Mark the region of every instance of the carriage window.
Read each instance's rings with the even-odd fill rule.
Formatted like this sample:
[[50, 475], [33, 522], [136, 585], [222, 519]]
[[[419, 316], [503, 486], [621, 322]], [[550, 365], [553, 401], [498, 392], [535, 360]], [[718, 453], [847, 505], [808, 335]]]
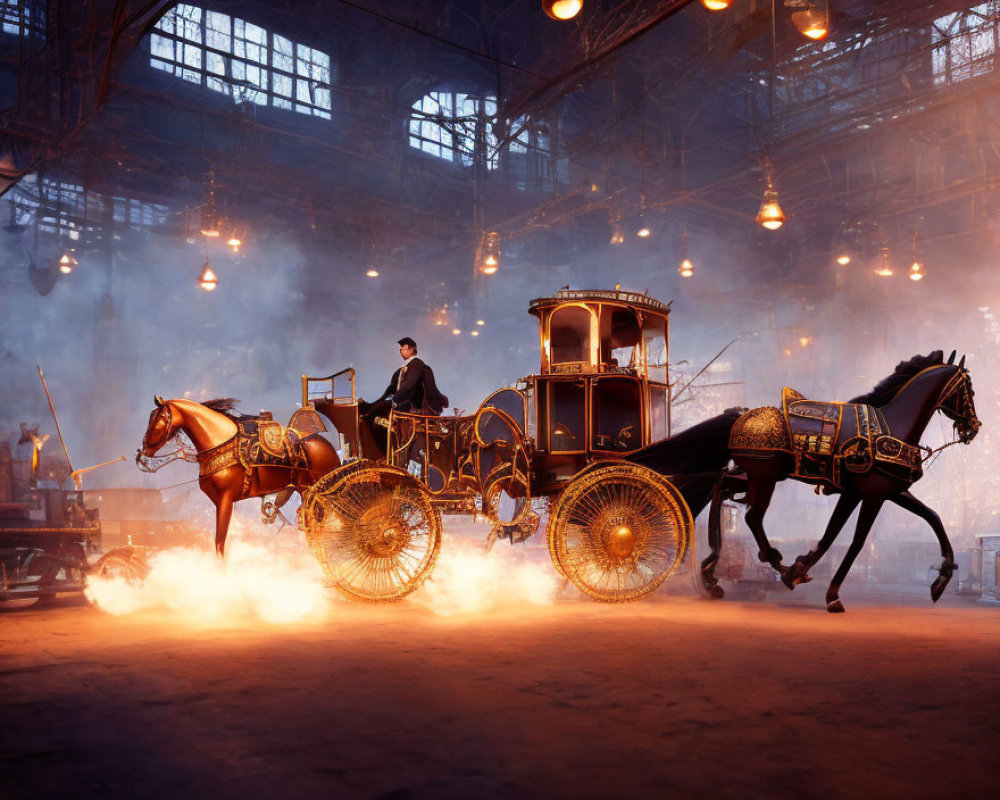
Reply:
[[601, 363], [606, 371], [619, 371], [635, 374], [638, 363], [637, 345], [640, 339], [640, 326], [636, 314], [630, 309], [605, 306], [602, 310], [600, 321], [600, 347]]
[[549, 326], [550, 352], [550, 364], [571, 362], [590, 362], [590, 341], [591, 313], [588, 309], [577, 306], [568, 306], [557, 310], [551, 315]]
[[561, 381], [549, 383], [549, 440], [551, 452], [568, 451], [581, 451], [585, 449], [585, 386], [583, 382], [569, 382]]
[[663, 383], [667, 383], [667, 351], [666, 322], [662, 317], [648, 317], [643, 326], [643, 337], [648, 360], [647, 367], [647, 375], [649, 380]]
[[593, 392], [593, 432], [592, 445], [594, 450], [627, 451], [638, 449], [642, 444], [642, 424], [640, 382], [626, 378], [604, 378], [594, 383]]
[[652, 383], [649, 385], [650, 397], [650, 442], [655, 442], [666, 438], [668, 434], [667, 425], [667, 392], [665, 386]]

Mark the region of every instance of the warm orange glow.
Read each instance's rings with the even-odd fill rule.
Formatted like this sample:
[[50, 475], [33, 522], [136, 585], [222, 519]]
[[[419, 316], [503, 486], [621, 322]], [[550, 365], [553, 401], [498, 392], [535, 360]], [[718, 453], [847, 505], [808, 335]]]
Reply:
[[732, 0], [700, 0], [701, 4], [709, 11], [722, 11], [727, 9], [732, 5]]
[[472, 330], [470, 333], [470, 335], [474, 337], [478, 337], [479, 335], [479, 331], [477, 330]]
[[829, 34], [829, 23], [828, 14], [815, 8], [809, 8], [804, 10], [792, 13], [791, 18], [797, 30], [805, 36], [813, 40], [821, 40]]
[[544, 12], [551, 18], [560, 21], [568, 20], [573, 18], [579, 14], [582, 9], [583, 4], [583, 0], [543, 0], [542, 5]]
[[461, 334], [462, 333], [461, 329], [457, 328], [453, 328], [452, 330], [452, 334], [457, 336]]
[[756, 221], [765, 228], [769, 230], [777, 230], [785, 223], [786, 217], [778, 201], [778, 196], [776, 191], [770, 189], [765, 192], [764, 198], [759, 210]]
[[684, 258], [681, 262], [678, 271], [681, 276], [685, 278], [692, 277], [694, 273], [694, 266], [690, 259]]
[[483, 326], [487, 323], [482, 319], [478, 319], [477, 321], [476, 319], [476, 325], [479, 326]]
[[651, 236], [651, 231], [649, 227], [643, 225], [637, 230], [636, 235], [641, 238], [647, 238]]
[[242, 240], [238, 236], [234, 235], [228, 239], [227, 244], [231, 251], [235, 253], [239, 252], [242, 244]]
[[370, 278], [374, 278], [379, 277], [380, 274], [378, 270], [374, 268], [370, 268], [365, 272], [366, 276]]
[[849, 265], [851, 262], [851, 256], [846, 253], [842, 253], [836, 257], [836, 262], [838, 265], [845, 266]]
[[610, 239], [610, 245], [622, 245], [625, 241], [625, 232], [620, 222], [614, 222], [612, 225], [612, 231]]
[[217, 286], [218, 282], [217, 276], [211, 268], [208, 259], [204, 264], [203, 270], [199, 277], [199, 284], [202, 289], [206, 291], [214, 291]]
[[79, 263], [71, 251], [68, 251], [59, 258], [59, 269], [62, 274], [70, 274]]
[[480, 265], [479, 266], [481, 272], [486, 275], [493, 275], [498, 271], [500, 260], [500, 237], [499, 233], [495, 231], [491, 231], [486, 235], [482, 245]]
[[805, 347], [809, 345], [812, 341], [810, 337], [803, 336], [799, 338], [799, 343], [801, 347]]
[[922, 280], [925, 274], [924, 265], [919, 260], [915, 260], [910, 268], [909, 275], [910, 279], [914, 281]]
[[881, 264], [874, 270], [876, 275], [883, 277], [891, 277], [894, 273], [891, 262], [888, 248], [883, 248], [881, 252]]

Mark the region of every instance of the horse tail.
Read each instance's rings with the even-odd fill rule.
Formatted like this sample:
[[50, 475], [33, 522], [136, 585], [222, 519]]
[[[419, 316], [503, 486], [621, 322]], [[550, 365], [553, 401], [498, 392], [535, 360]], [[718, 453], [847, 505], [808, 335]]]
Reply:
[[708, 503], [718, 479], [730, 462], [729, 435], [736, 421], [747, 409], [731, 407], [719, 415], [704, 421], [669, 438], [651, 444], [627, 457], [628, 461], [647, 467], [666, 477], [678, 488], [695, 518]]

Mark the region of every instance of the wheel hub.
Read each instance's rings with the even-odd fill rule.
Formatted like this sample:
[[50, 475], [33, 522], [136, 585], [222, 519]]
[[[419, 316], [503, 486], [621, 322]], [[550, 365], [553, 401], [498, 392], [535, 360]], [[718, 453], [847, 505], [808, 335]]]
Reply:
[[632, 529], [629, 525], [623, 524], [613, 530], [608, 540], [608, 548], [613, 555], [620, 557], [628, 557], [632, 552], [635, 546], [636, 538]]

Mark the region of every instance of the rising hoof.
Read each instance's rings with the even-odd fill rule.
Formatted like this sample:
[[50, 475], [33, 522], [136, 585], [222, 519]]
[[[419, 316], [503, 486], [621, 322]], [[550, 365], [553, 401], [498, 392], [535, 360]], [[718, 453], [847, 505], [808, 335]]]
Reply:
[[838, 597], [836, 600], [828, 601], [827, 606], [827, 611], [830, 613], [844, 613], [846, 610]]
[[951, 576], [940, 575], [933, 583], [930, 589], [931, 601], [935, 603], [939, 600], [948, 584]]

